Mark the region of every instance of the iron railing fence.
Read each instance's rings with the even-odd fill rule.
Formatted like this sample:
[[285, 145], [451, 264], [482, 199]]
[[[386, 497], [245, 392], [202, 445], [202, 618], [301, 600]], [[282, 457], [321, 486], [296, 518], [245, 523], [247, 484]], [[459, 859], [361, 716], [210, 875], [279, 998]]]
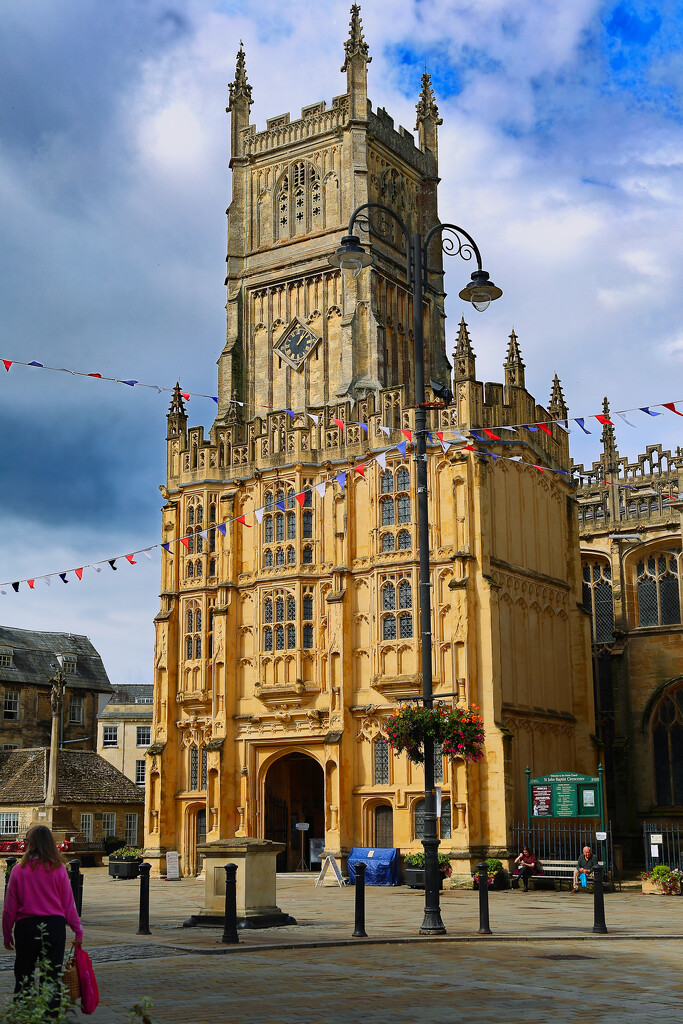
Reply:
[[542, 864], [546, 860], [577, 861], [585, 846], [589, 846], [604, 864], [604, 878], [615, 881], [615, 864], [611, 823], [607, 823], [604, 830], [607, 837], [604, 841], [596, 839], [596, 832], [601, 830], [595, 823], [579, 822], [569, 822], [553, 819], [541, 821], [537, 819], [532, 822], [512, 822], [512, 849], [515, 857], [525, 845], [536, 855]]
[[[669, 822], [658, 824], [650, 822], [643, 822], [643, 838], [646, 870], [650, 872], [655, 865], [662, 865], [683, 870], [683, 853], [681, 828], [679, 824]], [[659, 856], [653, 856], [653, 850], [656, 846]]]

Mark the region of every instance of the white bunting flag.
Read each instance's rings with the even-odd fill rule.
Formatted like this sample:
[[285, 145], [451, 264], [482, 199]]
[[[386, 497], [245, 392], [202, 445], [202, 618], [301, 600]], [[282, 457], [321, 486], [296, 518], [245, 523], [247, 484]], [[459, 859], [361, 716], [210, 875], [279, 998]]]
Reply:
[[326, 482], [323, 482], [316, 485], [315, 484], [315, 488], [321, 498], [324, 498], [326, 486]]
[[383, 470], [387, 469], [386, 468], [386, 451], [376, 456], [376, 461]]
[[261, 524], [263, 517], [264, 513], [264, 509], [263, 507], [254, 510], [254, 514], [256, 519], [259, 524]]

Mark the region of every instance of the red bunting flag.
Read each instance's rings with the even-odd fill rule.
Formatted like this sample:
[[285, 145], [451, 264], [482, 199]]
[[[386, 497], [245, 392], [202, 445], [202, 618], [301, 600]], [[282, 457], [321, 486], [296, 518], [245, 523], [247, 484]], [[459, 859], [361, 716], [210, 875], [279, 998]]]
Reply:
[[243, 515], [236, 517], [236, 521], [248, 528], [251, 528], [251, 524], [246, 523], [246, 517]]
[[496, 440], [501, 440], [500, 436], [494, 433], [493, 431], [486, 428], [482, 428], [484, 434], [491, 439]]
[[409, 441], [412, 441], [412, 431], [408, 429], [402, 429], [401, 432]]
[[187, 550], [189, 550], [189, 544], [188, 537], [182, 537], [184, 538], [180, 538], [180, 542], [184, 545]]
[[331, 422], [332, 422], [339, 427], [339, 429], [343, 432], [344, 427], [344, 423], [342, 420], [333, 418], [332, 417]]
[[543, 431], [547, 434], [552, 437], [552, 430], [548, 428], [549, 427], [545, 424], [541, 423], [538, 424], [539, 429]]
[[439, 439], [442, 443], [444, 439], [443, 437], [443, 433], [444, 432], [440, 431], [435, 433], [438, 439]]
[[663, 403], [663, 407], [667, 409], [677, 415], [683, 416], [683, 413], [679, 412], [675, 407], [674, 401], [669, 403]]
[[614, 425], [612, 421], [608, 417], [603, 414], [595, 414], [595, 418], [599, 421], [598, 422], [604, 425]]
[[544, 467], [541, 466], [536, 464], [529, 464], [533, 467], [531, 468], [535, 468], [541, 472], [544, 472]]
[[129, 562], [132, 565], [138, 564], [134, 558], [132, 553], [127, 555], [125, 555], [125, 557]]
[[190, 393], [181, 392], [182, 397], [187, 401], [189, 401], [191, 396], [190, 397]]
[[28, 579], [27, 582], [30, 589], [34, 589], [35, 580], [33, 579]]
[[99, 373], [89, 373], [88, 376], [96, 378], [102, 378], [102, 375]]
[[364, 477], [365, 473], [365, 462], [354, 467], [354, 471], [358, 473], [362, 476]]
[[464, 450], [475, 452], [477, 451], [477, 450], [475, 446], [467, 445], [463, 447], [463, 451]]
[[294, 495], [296, 500], [303, 509], [305, 500], [305, 492], [301, 492]]
[[3, 363], [7, 372], [9, 372], [10, 368], [12, 364], [12, 361], [3, 359]]
[[81, 580], [83, 575], [83, 569], [82, 567], [80, 568], [76, 568], [74, 571], [79, 580]]

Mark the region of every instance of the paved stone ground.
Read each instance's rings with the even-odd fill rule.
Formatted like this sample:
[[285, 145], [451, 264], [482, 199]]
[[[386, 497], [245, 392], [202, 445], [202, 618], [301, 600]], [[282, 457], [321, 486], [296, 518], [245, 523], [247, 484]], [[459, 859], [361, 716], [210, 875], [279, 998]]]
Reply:
[[[421, 1024], [540, 1022], [619, 1024], [628, 1019], [677, 1024], [683, 1019], [681, 969], [682, 901], [676, 898], [646, 897], [634, 888], [605, 897], [608, 936], [592, 935], [592, 896], [549, 892], [491, 894], [491, 937], [477, 937], [478, 917], [477, 894], [468, 889], [443, 892], [442, 911], [449, 937], [433, 941], [418, 938], [424, 894], [404, 888], [367, 890], [367, 940], [353, 940], [353, 890], [314, 889], [312, 876], [278, 876], [278, 904], [297, 919], [297, 926], [242, 934], [239, 946], [221, 946], [219, 931], [181, 928], [182, 920], [202, 905], [202, 882], [151, 882], [151, 937], [136, 936], [138, 883], [110, 880], [102, 870], [86, 871], [84, 902], [85, 943], [97, 967], [102, 1002], [92, 1021], [113, 1024], [128, 1021], [128, 1009], [145, 993], [154, 1001], [154, 1024], [243, 1024], [335, 1024], [417, 1022]], [[3, 1004], [12, 987], [11, 954], [0, 956], [0, 998]]]

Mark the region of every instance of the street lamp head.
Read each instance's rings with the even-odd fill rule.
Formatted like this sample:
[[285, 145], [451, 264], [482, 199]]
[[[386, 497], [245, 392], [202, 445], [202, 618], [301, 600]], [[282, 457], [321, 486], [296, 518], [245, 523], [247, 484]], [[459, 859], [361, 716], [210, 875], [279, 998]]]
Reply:
[[372, 256], [361, 246], [359, 237], [354, 235], [347, 235], [342, 238], [340, 247], [332, 254], [328, 258], [330, 265], [341, 270], [347, 279], [356, 279], [364, 268], [372, 263]]
[[485, 311], [491, 303], [502, 295], [502, 290], [495, 285], [489, 278], [489, 274], [483, 270], [477, 270], [472, 273], [470, 283], [458, 294], [461, 299], [471, 302], [475, 309], [481, 312]]

